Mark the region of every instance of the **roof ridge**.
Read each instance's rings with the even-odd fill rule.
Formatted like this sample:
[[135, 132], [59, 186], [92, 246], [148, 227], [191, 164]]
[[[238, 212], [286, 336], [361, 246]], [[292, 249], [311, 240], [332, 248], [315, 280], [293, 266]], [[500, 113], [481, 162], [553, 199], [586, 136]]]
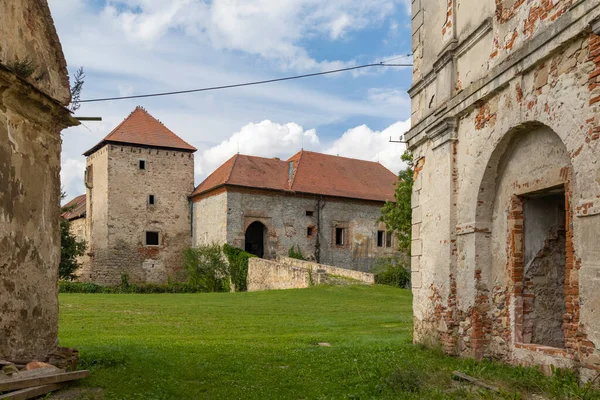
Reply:
[[232, 157], [233, 159], [233, 161], [228, 175], [224, 183], [228, 183], [232, 175], [236, 163], [238, 159], [239, 153], [237, 153]]
[[[296, 177], [300, 164], [302, 158], [304, 154], [304, 149], [301, 149], [297, 154], [299, 153], [300, 154], [298, 158], [297, 164], [294, 169], [292, 178], [289, 182], [289, 190], [292, 190]], [[294, 162], [288, 160], [288, 162]], [[294, 156], [290, 157], [293, 158]]]

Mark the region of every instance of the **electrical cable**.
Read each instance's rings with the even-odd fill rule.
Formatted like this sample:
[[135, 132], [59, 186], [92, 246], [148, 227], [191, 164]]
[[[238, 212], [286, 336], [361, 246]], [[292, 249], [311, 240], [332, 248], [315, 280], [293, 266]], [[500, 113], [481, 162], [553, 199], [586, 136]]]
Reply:
[[382, 61], [379, 63], [374, 63], [344, 68], [294, 76], [257, 81], [237, 84], [225, 85], [185, 90], [136, 95], [113, 97], [80, 100], [80, 103], [86, 103], [108, 101], [143, 98], [164, 96], [191, 93], [227, 89], [241, 87], [252, 86], [270, 83], [285, 81], [305, 78], [349, 71], [372, 67], [410, 67], [414, 64], [386, 64], [384, 63], [407, 56], [401, 56], [388, 60]]

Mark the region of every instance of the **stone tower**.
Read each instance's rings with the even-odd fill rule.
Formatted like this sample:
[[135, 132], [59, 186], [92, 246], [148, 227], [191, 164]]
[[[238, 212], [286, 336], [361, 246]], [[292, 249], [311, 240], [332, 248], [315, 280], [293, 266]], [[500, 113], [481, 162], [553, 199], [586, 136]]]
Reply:
[[170, 277], [177, 279], [181, 266], [181, 255], [183, 250], [191, 245], [190, 218], [188, 196], [194, 189], [194, 153], [196, 149], [181, 139], [141, 107], [137, 107], [129, 116], [99, 143], [83, 155], [87, 156], [85, 179], [87, 201], [86, 212], [89, 261], [85, 262], [80, 272], [80, 280], [117, 285], [125, 273], [130, 282], [163, 283]]

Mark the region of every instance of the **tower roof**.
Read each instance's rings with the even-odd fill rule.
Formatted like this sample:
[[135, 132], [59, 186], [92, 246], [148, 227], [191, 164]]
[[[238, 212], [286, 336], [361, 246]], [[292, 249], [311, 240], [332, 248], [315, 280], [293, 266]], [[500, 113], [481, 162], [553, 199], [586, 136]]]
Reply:
[[83, 155], [88, 156], [108, 143], [125, 144], [157, 148], [173, 149], [182, 151], [195, 152], [197, 149], [186, 142], [175, 134], [159, 121], [152, 116], [143, 108], [138, 105], [133, 112], [101, 141]]

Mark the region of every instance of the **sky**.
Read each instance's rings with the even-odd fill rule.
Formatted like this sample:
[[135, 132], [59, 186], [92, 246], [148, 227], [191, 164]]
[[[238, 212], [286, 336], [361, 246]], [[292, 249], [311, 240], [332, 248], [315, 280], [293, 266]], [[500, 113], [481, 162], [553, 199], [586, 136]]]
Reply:
[[[239, 83], [310, 73], [394, 59], [393, 63], [410, 63], [411, 36], [409, 0], [48, 0], [71, 75], [82, 65], [86, 75], [81, 99], [88, 99], [181, 90]], [[302, 149], [379, 162], [396, 174], [403, 166], [400, 156], [404, 150], [403, 144], [389, 142], [391, 136], [396, 141], [410, 126], [410, 100], [406, 92], [411, 84], [411, 68], [376, 67], [357, 71], [242, 88], [161, 97], [82, 104], [75, 116], [102, 116], [102, 122], [89, 122], [63, 131], [62, 184], [69, 198], [84, 193], [83, 176], [86, 161], [82, 154], [95, 145], [139, 105], [198, 150], [195, 155], [195, 180], [197, 185], [221, 164], [236, 153], [286, 159]]]

